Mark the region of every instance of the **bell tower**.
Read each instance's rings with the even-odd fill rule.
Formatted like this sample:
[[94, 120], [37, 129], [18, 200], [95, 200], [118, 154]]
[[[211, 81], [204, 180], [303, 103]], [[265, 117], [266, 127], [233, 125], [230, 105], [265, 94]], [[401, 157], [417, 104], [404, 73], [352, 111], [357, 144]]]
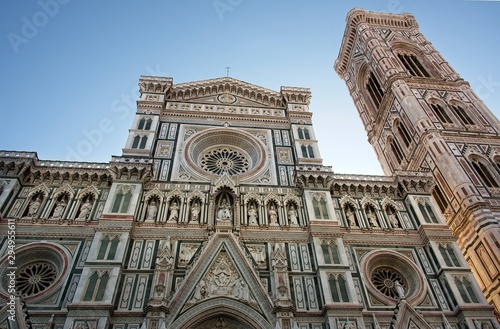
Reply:
[[385, 174], [390, 175], [403, 171], [424, 171], [432, 173], [435, 183], [433, 195], [458, 241], [459, 245], [488, 301], [493, 305], [499, 317], [500, 311], [500, 130], [499, 121], [477, 96], [468, 83], [461, 78], [422, 34], [414, 17], [409, 14], [376, 13], [354, 8], [347, 16], [347, 24], [338, 58], [335, 63], [335, 70], [346, 83], [365, 128], [370, 144], [374, 147]]

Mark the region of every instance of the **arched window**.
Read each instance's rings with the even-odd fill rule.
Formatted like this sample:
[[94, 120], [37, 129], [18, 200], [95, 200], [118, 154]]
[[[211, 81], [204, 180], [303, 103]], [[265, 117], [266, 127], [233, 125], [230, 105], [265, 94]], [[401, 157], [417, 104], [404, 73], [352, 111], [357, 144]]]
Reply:
[[326, 264], [340, 264], [339, 254], [338, 252], [338, 248], [336, 244], [332, 242], [331, 243], [323, 242], [321, 246], [322, 248], [324, 259]]
[[308, 156], [307, 149], [308, 148], [304, 145], [301, 146], [302, 156], [305, 158], [309, 157]]
[[135, 136], [133, 140], [132, 147], [134, 149], [138, 148], [140, 141], [141, 137], [140, 139], [140, 136]]
[[96, 270], [90, 277], [84, 297], [82, 301], [103, 301], [104, 295], [109, 277], [109, 273], [106, 271], [100, 274]]
[[430, 75], [429, 74], [421, 64], [415, 55], [401, 54], [397, 54], [398, 57], [404, 66], [409, 72], [412, 76], [426, 77], [430, 77]]
[[444, 213], [446, 210], [448, 206], [448, 203], [440, 188], [436, 185], [432, 191], [432, 194], [438, 205], [442, 213]]
[[299, 139], [304, 139], [304, 136], [302, 128], [298, 128], [297, 130]]
[[139, 148], [141, 149], [145, 149], [147, 141], [147, 136], [142, 136]]
[[106, 235], [101, 241], [101, 245], [98, 252], [97, 259], [99, 260], [103, 260], [105, 259], [110, 260], [114, 260], [118, 244], [119, 244], [119, 238], [120, 237], [116, 236], [111, 239], [110, 238], [110, 237]]
[[315, 157], [313, 149], [314, 148], [310, 145], [309, 144], [307, 148], [308, 150], [309, 156], [310, 158], [314, 158]]
[[411, 142], [411, 138], [409, 133], [405, 126], [403, 125], [401, 121], [400, 120], [397, 124], [397, 130], [399, 135], [403, 141], [406, 147], [410, 147], [409, 146]]
[[122, 190], [117, 192], [113, 205], [111, 213], [124, 213], [128, 212], [128, 210], [132, 194], [130, 190], [124, 191]]
[[447, 266], [453, 267], [451, 266], [459, 267], [460, 263], [451, 245], [447, 244], [446, 245], [440, 244], [439, 247], [440, 252]]
[[349, 298], [347, 290], [347, 286], [346, 281], [343, 275], [337, 274], [339, 275], [333, 275], [333, 274], [329, 276], [329, 280], [328, 280], [332, 296], [332, 300], [335, 302], [349, 302]]
[[424, 218], [425, 222], [430, 223], [438, 223], [438, 221], [431, 206], [428, 202], [420, 201], [418, 204], [420, 210]]
[[147, 119], [146, 121], [145, 130], [150, 130], [152, 123], [152, 119]]
[[308, 129], [306, 128], [304, 128], [304, 135], [305, 139], [309, 140], [310, 139], [310, 135]]
[[451, 108], [456, 116], [457, 116], [464, 125], [474, 125], [474, 122], [462, 107], [457, 105], [452, 105]]
[[430, 105], [434, 112], [438, 118], [442, 123], [454, 123], [448, 115], [445, 109], [439, 104], [435, 103], [431, 103]]
[[145, 118], [141, 118], [138, 125], [138, 130], [143, 130], [145, 125]]
[[389, 145], [392, 152], [395, 157], [398, 164], [401, 164], [403, 160], [403, 153], [399, 145], [395, 139], [391, 138], [389, 142]]
[[378, 109], [382, 101], [384, 94], [380, 85], [373, 73], [374, 72], [370, 72], [370, 75], [367, 82], [366, 87], [375, 106]]
[[324, 198], [319, 198], [315, 197], [312, 201], [316, 219], [329, 219], [329, 216], [327, 207], [326, 202]]
[[458, 290], [462, 298], [465, 303], [479, 303], [479, 301], [474, 291], [472, 284], [467, 277], [460, 277], [456, 276], [454, 280]]
[[491, 172], [489, 170], [486, 164], [484, 164], [481, 160], [477, 159], [473, 159], [471, 163], [474, 169], [477, 174], [481, 179], [486, 186], [492, 188], [498, 188], [499, 186], [496, 180], [493, 176]]

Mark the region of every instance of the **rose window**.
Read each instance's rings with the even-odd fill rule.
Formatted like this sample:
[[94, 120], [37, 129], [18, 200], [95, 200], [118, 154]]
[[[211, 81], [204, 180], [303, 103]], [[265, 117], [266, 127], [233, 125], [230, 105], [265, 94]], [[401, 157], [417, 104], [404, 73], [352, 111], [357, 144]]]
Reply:
[[406, 292], [407, 288], [407, 285], [402, 275], [393, 269], [385, 267], [383, 268], [379, 268], [373, 271], [371, 279], [374, 286], [381, 292], [385, 295], [392, 298], [398, 298], [398, 293], [396, 289], [396, 281], [398, 281]]
[[215, 149], [208, 152], [203, 155], [200, 162], [201, 167], [206, 171], [219, 175], [226, 173], [230, 175], [236, 175], [241, 174], [247, 172], [250, 166], [250, 162], [245, 156], [244, 154], [236, 150], [232, 150], [228, 148], [222, 148], [218, 149]]
[[17, 289], [24, 297], [29, 296], [40, 293], [49, 287], [56, 281], [57, 275], [55, 266], [49, 263], [45, 262], [37, 262], [39, 263], [32, 264], [25, 267], [17, 273]]

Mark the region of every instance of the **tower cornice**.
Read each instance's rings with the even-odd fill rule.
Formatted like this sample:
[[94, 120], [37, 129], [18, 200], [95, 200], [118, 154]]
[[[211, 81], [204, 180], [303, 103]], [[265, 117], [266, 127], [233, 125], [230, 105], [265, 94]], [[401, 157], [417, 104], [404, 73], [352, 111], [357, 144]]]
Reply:
[[343, 37], [337, 60], [335, 61], [334, 68], [342, 78], [346, 72], [350, 58], [351, 58], [358, 32], [357, 31], [360, 26], [364, 24], [375, 26], [398, 28], [407, 28], [418, 29], [418, 24], [414, 16], [407, 13], [399, 14], [381, 13], [368, 11], [358, 8], [353, 8], [348, 14], [346, 20], [346, 28]]

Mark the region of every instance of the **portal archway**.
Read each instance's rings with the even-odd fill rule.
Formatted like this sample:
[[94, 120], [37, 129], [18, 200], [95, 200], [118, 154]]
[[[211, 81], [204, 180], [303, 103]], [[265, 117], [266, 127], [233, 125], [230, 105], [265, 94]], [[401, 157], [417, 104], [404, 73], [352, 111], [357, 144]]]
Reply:
[[184, 329], [210, 329], [214, 328], [235, 329], [273, 329], [270, 319], [266, 319], [263, 314], [259, 313], [256, 309], [246, 303], [233, 299], [220, 297], [222, 298], [213, 298], [200, 303], [192, 307], [175, 320], [170, 327]]

